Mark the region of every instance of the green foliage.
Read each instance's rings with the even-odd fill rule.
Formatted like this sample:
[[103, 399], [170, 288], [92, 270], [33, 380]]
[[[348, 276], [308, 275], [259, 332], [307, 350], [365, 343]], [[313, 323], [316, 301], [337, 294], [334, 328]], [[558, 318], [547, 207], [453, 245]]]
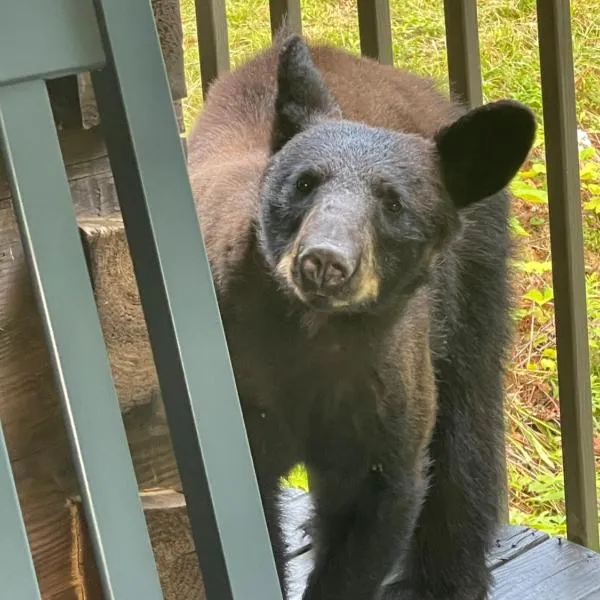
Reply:
[[[512, 97], [528, 104], [536, 112], [540, 126], [531, 158], [510, 186], [515, 199], [510, 223], [517, 249], [513, 263], [515, 287], [515, 343], [507, 377], [507, 445], [511, 499], [511, 519], [555, 534], [564, 534], [565, 526], [558, 402], [558, 382], [554, 326], [554, 299], [549, 237], [548, 197], [546, 175], [535, 0], [487, 0], [478, 4], [484, 100], [488, 101], [504, 97]], [[434, 78], [447, 91], [447, 66], [443, 6], [441, 0], [391, 0], [395, 65]], [[585, 247], [592, 395], [597, 441], [597, 459], [600, 464], [600, 161], [596, 150], [589, 146], [580, 152], [581, 189]], [[571, 0], [578, 124], [591, 135], [600, 131], [600, 19], [595, 0]], [[358, 54], [360, 48], [355, 0], [302, 0], [304, 33], [310, 38], [343, 47]], [[227, 0], [227, 10], [232, 67], [237, 66], [253, 54], [269, 44], [271, 36], [267, 0]], [[202, 104], [193, 0], [182, 0], [188, 95], [184, 105], [186, 127], [188, 131]], [[308, 484], [305, 470], [297, 465], [285, 480], [287, 484], [306, 489]]]
[[[506, 96], [516, 98], [530, 105], [541, 118], [542, 112], [539, 69], [538, 36], [535, 13], [536, 0], [487, 0], [478, 4], [478, 13], [484, 98], [490, 100]], [[436, 79], [447, 90], [447, 65], [443, 5], [440, 0], [391, 0], [394, 53], [396, 65]], [[578, 116], [583, 128], [600, 130], [600, 43], [600, 19], [595, 0], [572, 0], [576, 87], [578, 92]], [[315, 40], [323, 40], [358, 53], [360, 48], [355, 0], [302, 0], [303, 28], [306, 35]], [[232, 65], [236, 66], [270, 43], [270, 25], [267, 0], [228, 0], [226, 4]], [[186, 72], [189, 84], [185, 120], [188, 127], [202, 102], [200, 89], [196, 42], [194, 4], [193, 0], [181, 0], [181, 7], [185, 30]]]
[[[548, 199], [544, 164], [540, 155], [534, 152], [531, 160], [510, 185], [516, 200], [512, 227], [516, 239], [527, 241], [519, 243], [520, 259], [513, 262], [521, 298], [515, 313], [519, 333], [516, 348], [509, 370], [513, 375], [508, 387], [509, 422], [507, 443], [509, 454], [509, 482], [511, 493], [511, 519], [557, 534], [564, 534], [566, 529], [564, 513], [564, 488], [562, 478], [562, 456], [559, 424], [557, 359], [555, 346], [553, 293], [548, 228]], [[600, 255], [598, 207], [600, 175], [600, 158], [593, 146], [580, 150], [581, 193], [585, 244], [587, 305], [588, 309], [592, 396], [596, 436], [600, 434]]]

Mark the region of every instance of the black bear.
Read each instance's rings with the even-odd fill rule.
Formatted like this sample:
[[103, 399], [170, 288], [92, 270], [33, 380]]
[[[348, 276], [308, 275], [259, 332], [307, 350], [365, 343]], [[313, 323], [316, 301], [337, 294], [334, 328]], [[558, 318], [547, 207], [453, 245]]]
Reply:
[[315, 508], [312, 530], [316, 560], [303, 600], [482, 600], [487, 598], [491, 577], [484, 560], [497, 523], [502, 476], [503, 400], [503, 364], [509, 339], [508, 224], [509, 198], [505, 188], [529, 154], [535, 134], [535, 120], [529, 108], [507, 99], [468, 111], [444, 98], [430, 81], [327, 46], [309, 46], [299, 35], [281, 36], [271, 47], [214, 83], [189, 139], [189, 169], [284, 595], [285, 568], [277, 502], [279, 478], [298, 462], [307, 466]]

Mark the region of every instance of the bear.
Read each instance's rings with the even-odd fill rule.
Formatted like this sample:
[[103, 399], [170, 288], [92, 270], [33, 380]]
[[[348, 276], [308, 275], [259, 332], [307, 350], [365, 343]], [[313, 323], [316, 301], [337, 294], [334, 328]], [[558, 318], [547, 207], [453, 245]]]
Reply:
[[537, 121], [529, 108], [514, 100], [501, 100], [470, 109], [444, 96], [430, 79], [328, 45], [308, 43], [302, 36], [281, 32], [270, 45], [236, 69], [215, 79], [188, 138], [188, 167], [283, 595], [289, 599], [279, 500], [280, 480], [297, 463], [306, 465], [315, 509], [309, 525], [315, 557], [302, 600], [485, 600], [492, 584], [485, 557], [498, 524], [503, 475], [503, 377], [510, 334], [509, 227], [509, 184], [526, 159], [534, 141]]

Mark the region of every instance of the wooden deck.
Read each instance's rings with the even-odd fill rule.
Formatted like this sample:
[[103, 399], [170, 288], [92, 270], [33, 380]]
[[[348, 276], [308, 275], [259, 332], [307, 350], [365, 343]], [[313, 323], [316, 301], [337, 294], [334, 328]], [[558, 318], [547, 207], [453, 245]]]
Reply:
[[[496, 580], [490, 600], [600, 600], [600, 555], [578, 545], [559, 538], [552, 538], [541, 532], [522, 526], [502, 526], [495, 546], [488, 559]], [[290, 570], [293, 599], [300, 600], [312, 562], [310, 540], [305, 536], [302, 526], [311, 509], [310, 495], [296, 490], [285, 490], [283, 498], [283, 505], [285, 513], [285, 528], [290, 544]]]

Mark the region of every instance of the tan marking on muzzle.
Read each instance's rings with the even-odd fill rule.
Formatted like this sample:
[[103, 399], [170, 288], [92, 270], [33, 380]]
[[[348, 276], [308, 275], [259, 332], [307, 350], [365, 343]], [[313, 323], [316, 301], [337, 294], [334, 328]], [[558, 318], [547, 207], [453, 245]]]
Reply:
[[373, 240], [371, 233], [366, 232], [362, 252], [362, 257], [358, 272], [354, 277], [356, 278], [355, 291], [350, 299], [350, 303], [363, 303], [376, 300], [378, 297], [380, 289], [380, 278], [377, 271]]
[[286, 283], [300, 300], [306, 301], [306, 298], [302, 292], [295, 283], [292, 276], [292, 272], [294, 257], [297, 251], [297, 243], [293, 243], [295, 244], [289, 249], [285, 251], [276, 267], [276, 271], [278, 274]]
[[285, 281], [291, 285], [293, 285], [292, 276], [292, 272], [293, 258], [295, 251], [295, 247], [292, 247], [283, 254], [281, 258], [276, 267], [276, 271]]
[[[331, 307], [342, 308], [356, 304], [360, 304], [377, 300], [380, 289], [380, 278], [377, 271], [372, 235], [367, 232], [364, 237], [361, 262], [357, 273], [353, 276], [354, 280], [352, 293], [348, 298], [342, 299], [330, 298]], [[294, 243], [282, 256], [276, 267], [277, 273], [289, 286], [300, 300], [306, 301], [306, 297], [293, 281], [292, 272], [294, 258], [297, 252], [297, 247], [300, 234]]]
[[281, 278], [286, 282], [293, 291], [297, 297], [303, 301], [306, 301], [306, 297], [294, 282], [292, 275], [294, 260], [298, 250], [299, 242], [302, 238], [303, 233], [306, 227], [314, 215], [317, 207], [315, 205], [309, 212], [305, 218], [296, 236], [292, 245], [283, 254], [276, 267], [276, 271]]

